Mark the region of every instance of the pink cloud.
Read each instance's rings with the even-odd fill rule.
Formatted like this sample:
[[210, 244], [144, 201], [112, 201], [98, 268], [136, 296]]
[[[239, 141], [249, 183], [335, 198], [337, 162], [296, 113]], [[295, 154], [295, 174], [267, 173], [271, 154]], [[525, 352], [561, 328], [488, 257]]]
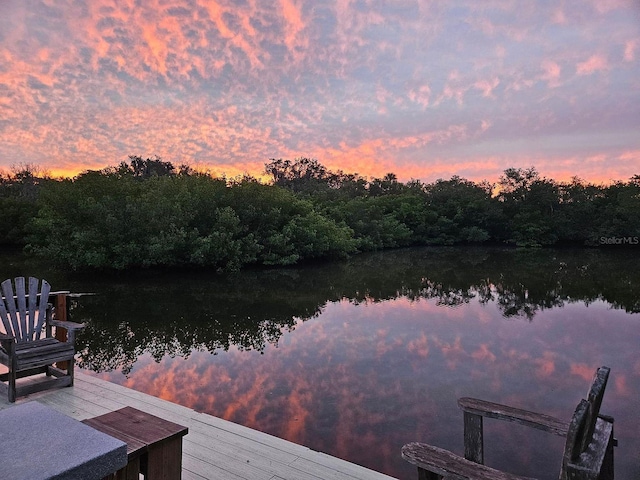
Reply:
[[292, 58], [299, 60], [304, 56], [304, 51], [308, 45], [308, 39], [303, 36], [302, 33], [305, 27], [305, 23], [302, 19], [301, 7], [295, 2], [291, 0], [280, 0], [283, 15], [286, 25], [285, 30], [286, 32], [285, 43]]
[[[55, 22], [42, 21], [42, 12], [32, 12], [20, 2], [10, 2], [0, 22], [0, 29], [7, 30], [0, 43], [0, 161], [4, 167], [23, 159], [40, 163], [54, 174], [74, 175], [85, 169], [117, 164], [130, 154], [155, 155], [177, 164], [187, 162], [217, 174], [237, 175], [245, 172], [260, 176], [267, 159], [312, 156], [331, 168], [378, 177], [393, 171], [400, 179], [419, 178], [424, 182], [459, 174], [471, 179], [497, 178], [505, 167], [534, 165], [557, 180], [577, 174], [590, 181], [630, 178], [640, 163], [637, 145], [625, 140], [619, 146], [586, 149], [579, 141], [559, 153], [548, 149], [487, 153], [491, 135], [504, 135], [500, 142], [517, 144], [518, 140], [565, 118], [569, 128], [579, 128], [583, 102], [603, 105], [607, 96], [631, 106], [638, 90], [617, 85], [637, 85], [638, 31], [628, 26], [612, 34], [611, 45], [596, 53], [587, 50], [598, 32], [611, 30], [608, 6], [589, 20], [564, 5], [540, 11], [511, 2], [499, 2], [488, 8], [462, 5], [463, 19], [442, 5], [401, 2], [390, 10], [374, 2], [363, 8], [354, 0], [312, 5], [296, 0], [278, 0], [273, 8], [255, 0], [236, 2], [225, 0], [165, 1], [97, 0], [78, 10], [70, 0], [46, 3], [55, 13]], [[563, 79], [573, 67], [583, 76], [606, 70], [613, 81], [597, 87], [588, 81], [590, 91], [571, 90]], [[554, 32], [574, 28], [578, 19], [587, 23], [570, 46], [555, 42]], [[618, 132], [612, 120], [618, 112], [604, 112], [603, 131]], [[447, 29], [460, 21], [467, 22], [472, 37]], [[522, 109], [509, 115], [513, 128], [505, 135], [503, 114], [513, 107]], [[536, 36], [533, 24], [550, 36]], [[630, 8], [620, 1], [615, 8]]]
[[532, 361], [536, 367], [535, 373], [538, 378], [548, 378], [552, 376], [556, 371], [555, 360], [555, 353], [546, 350], [543, 354], [542, 358], [537, 358]]
[[578, 75], [589, 75], [598, 71], [606, 70], [609, 68], [607, 60], [604, 56], [595, 54], [590, 57], [586, 61], [578, 63], [576, 67], [576, 71]]
[[638, 43], [638, 41], [636, 40], [630, 40], [625, 43], [624, 56], [624, 60], [627, 62], [633, 62], [635, 58], [635, 54]]
[[483, 343], [484, 344], [480, 344], [479, 348], [471, 354], [472, 358], [479, 362], [493, 363], [496, 359], [496, 355], [492, 353], [489, 349], [488, 345]]
[[[219, 3], [214, 1], [201, 1], [201, 5], [207, 12], [210, 20], [214, 25], [221, 37], [226, 40], [226, 45], [215, 45], [216, 48], [221, 48], [226, 60], [235, 63], [239, 60], [235, 58], [232, 48], [236, 48], [243, 52], [249, 60], [252, 67], [257, 68], [262, 68], [263, 64], [259, 57], [259, 48], [253, 43], [257, 40], [254, 37], [256, 33], [250, 23], [249, 17], [252, 11], [247, 11], [230, 6], [223, 6]], [[232, 18], [236, 19], [240, 17], [239, 24], [241, 28], [235, 29], [229, 25], [227, 19]]]
[[481, 134], [485, 132], [491, 128], [493, 124], [493, 123], [491, 120], [483, 119], [481, 122], [480, 132], [479, 133]]
[[429, 106], [429, 104], [431, 93], [431, 88], [427, 85], [422, 85], [416, 89], [412, 89], [409, 93], [409, 99], [425, 108]]
[[481, 91], [484, 97], [488, 97], [495, 98], [493, 94], [493, 90], [500, 84], [500, 80], [496, 77], [489, 80], [480, 80], [474, 83], [474, 87]]
[[500, 24], [491, 20], [485, 16], [481, 16], [470, 21], [482, 32], [490, 37], [504, 36], [515, 41], [520, 42], [526, 38], [528, 29], [510, 24]]
[[627, 8], [630, 4], [634, 3], [633, 0], [609, 0], [605, 1], [597, 0], [591, 0], [592, 5], [595, 10], [601, 15], [605, 15], [614, 10], [619, 9]]
[[628, 384], [626, 374], [616, 373], [615, 380], [616, 394], [625, 397], [629, 397], [631, 394], [631, 389]]
[[419, 337], [413, 339], [407, 344], [407, 348], [410, 353], [421, 358], [427, 358], [429, 354], [429, 350], [428, 339], [424, 332], [422, 332]]
[[447, 83], [444, 87], [442, 92], [437, 98], [434, 103], [434, 105], [438, 105], [444, 101], [444, 100], [455, 99], [458, 105], [463, 105], [464, 96], [467, 90], [467, 88], [454, 85]]
[[566, 17], [563, 10], [561, 8], [557, 8], [552, 14], [552, 15], [551, 19], [553, 23], [558, 24], [565, 24], [566, 22]]
[[560, 84], [560, 80], [561, 68], [559, 64], [550, 60], [546, 59], [543, 60], [541, 65], [543, 72], [541, 79], [547, 82], [549, 87], [552, 88], [558, 87]]

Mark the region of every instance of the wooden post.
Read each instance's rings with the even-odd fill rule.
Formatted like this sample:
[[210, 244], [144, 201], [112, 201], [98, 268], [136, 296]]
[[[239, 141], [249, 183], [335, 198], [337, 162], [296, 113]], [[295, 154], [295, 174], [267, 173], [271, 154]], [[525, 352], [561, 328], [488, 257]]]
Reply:
[[424, 469], [417, 467], [418, 473], [418, 480], [442, 480], [442, 476]]
[[482, 416], [474, 414], [468, 412], [464, 412], [464, 458], [479, 464], [484, 464], [483, 445], [483, 420]]
[[[56, 320], [61, 321], [67, 321], [67, 293], [57, 293], [55, 297], [55, 305]], [[62, 342], [66, 342], [68, 338], [68, 334], [66, 329], [56, 327], [55, 336], [57, 340]], [[68, 368], [67, 361], [63, 362], [57, 362], [56, 367], [64, 370]]]

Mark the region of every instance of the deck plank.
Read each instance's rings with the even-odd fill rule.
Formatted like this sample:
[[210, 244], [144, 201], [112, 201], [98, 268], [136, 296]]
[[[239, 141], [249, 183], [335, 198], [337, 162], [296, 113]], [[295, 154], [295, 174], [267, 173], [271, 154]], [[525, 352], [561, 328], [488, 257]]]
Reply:
[[183, 440], [183, 480], [320, 480], [324, 479], [347, 480], [393, 480], [389, 476], [247, 427], [182, 406], [85, 374], [77, 372], [74, 387], [40, 392], [20, 398], [15, 404], [10, 404], [5, 397], [0, 397], [0, 409], [9, 408], [16, 404], [35, 400], [45, 404], [73, 418], [82, 420], [104, 414], [126, 406], [130, 406], [189, 428], [189, 433]]

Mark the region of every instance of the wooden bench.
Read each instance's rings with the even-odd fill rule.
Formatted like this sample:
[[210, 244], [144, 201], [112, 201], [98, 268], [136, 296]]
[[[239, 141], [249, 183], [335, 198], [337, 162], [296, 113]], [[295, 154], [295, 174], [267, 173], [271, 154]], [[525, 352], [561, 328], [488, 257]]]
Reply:
[[613, 447], [617, 445], [613, 435], [613, 418], [599, 413], [610, 370], [607, 366], [597, 370], [586, 399], [581, 400], [570, 422], [566, 422], [549, 416], [512, 407], [470, 398], [462, 398], [457, 402], [464, 413], [464, 458], [442, 449], [422, 443], [410, 443], [403, 446], [402, 457], [417, 467], [419, 480], [461, 479], [490, 480], [526, 480], [528, 478], [497, 470], [484, 465], [483, 424], [483, 417], [493, 418], [508, 421], [539, 429], [549, 433], [566, 437], [565, 447], [559, 480], [614, 480], [614, 460]]
[[158, 480], [180, 480], [182, 471], [182, 437], [188, 433], [188, 428], [141, 411], [131, 407], [126, 407], [97, 417], [81, 421], [95, 429], [127, 443], [128, 464], [106, 480], [138, 480], [141, 473], [145, 479]]

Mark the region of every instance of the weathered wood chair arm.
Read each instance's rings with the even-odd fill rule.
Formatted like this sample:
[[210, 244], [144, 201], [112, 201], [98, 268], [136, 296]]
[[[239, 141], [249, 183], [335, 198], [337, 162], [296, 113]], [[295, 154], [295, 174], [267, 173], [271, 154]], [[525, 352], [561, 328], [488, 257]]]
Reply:
[[51, 320], [48, 321], [49, 328], [52, 326], [65, 329], [67, 332], [67, 342], [71, 344], [75, 344], [76, 331], [84, 328], [86, 326], [83, 324], [74, 322], [57, 320]]
[[426, 470], [442, 477], [447, 480], [534, 480], [529, 477], [524, 477], [497, 470], [491, 468], [465, 459], [451, 452], [437, 447], [422, 443], [413, 442], [402, 446], [402, 456], [405, 460], [419, 468]]
[[8, 351], [11, 346], [15, 343], [15, 338], [14, 336], [3, 333], [0, 332], [0, 345], [4, 350]]
[[0, 343], [4, 346], [5, 344], [14, 343], [15, 341], [15, 337], [11, 335], [5, 333], [1, 333], [0, 331]]
[[67, 330], [78, 330], [82, 329], [86, 326], [85, 325], [81, 323], [67, 321], [51, 320], [50, 325], [66, 329]]
[[12, 356], [15, 348], [15, 337], [4, 333], [0, 333], [0, 349], [2, 354], [5, 355]]
[[486, 401], [468, 397], [463, 397], [458, 400], [458, 405], [464, 412], [490, 418], [508, 421], [535, 428], [560, 436], [566, 436], [569, 427], [569, 423], [553, 417], [517, 408]]

